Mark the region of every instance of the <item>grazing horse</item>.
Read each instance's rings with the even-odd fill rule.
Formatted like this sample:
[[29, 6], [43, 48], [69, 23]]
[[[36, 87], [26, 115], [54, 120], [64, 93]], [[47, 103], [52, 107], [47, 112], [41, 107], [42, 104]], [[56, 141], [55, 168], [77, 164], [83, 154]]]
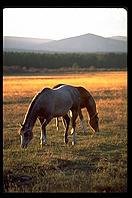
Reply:
[[70, 120], [69, 116], [67, 114], [70, 109], [72, 113], [72, 117], [71, 121], [72, 123], [73, 133], [72, 144], [74, 145], [76, 142], [75, 131], [75, 127], [76, 123], [75, 122], [79, 112], [80, 106], [80, 95], [77, 89], [74, 87], [67, 85], [63, 85], [59, 87], [54, 89], [46, 88], [44, 88], [38, 95], [34, 97], [29, 107], [24, 120], [19, 131], [19, 135], [21, 136], [21, 146], [22, 148], [26, 147], [33, 137], [33, 133], [32, 130], [37, 119], [38, 118], [39, 119], [42, 126], [41, 137], [41, 146], [42, 146], [47, 143], [46, 132], [46, 127], [53, 117], [63, 117], [66, 123], [66, 130], [64, 136], [64, 141], [67, 145], [68, 141], [68, 132]]
[[[89, 114], [90, 120], [90, 125], [95, 132], [99, 132], [99, 125], [98, 120], [99, 122], [98, 114], [96, 110], [96, 104], [94, 99], [90, 93], [84, 88], [79, 86], [80, 87], [74, 87], [77, 88], [80, 94], [80, 109], [79, 116], [81, 121], [81, 125], [85, 135], [86, 133], [86, 128], [85, 130], [84, 120], [81, 110], [82, 108], [86, 108]], [[56, 119], [56, 125], [58, 131], [59, 129], [59, 121], [57, 117]], [[52, 88], [56, 88], [65, 84], [59, 84], [55, 86]], [[62, 123], [65, 125], [65, 122]]]

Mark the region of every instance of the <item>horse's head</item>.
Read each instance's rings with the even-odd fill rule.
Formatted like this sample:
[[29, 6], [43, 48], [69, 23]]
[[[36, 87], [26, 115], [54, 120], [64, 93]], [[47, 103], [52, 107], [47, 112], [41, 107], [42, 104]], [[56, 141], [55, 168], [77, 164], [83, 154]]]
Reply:
[[21, 127], [19, 131], [19, 135], [21, 136], [21, 146], [22, 148], [26, 148], [28, 144], [31, 140], [33, 137], [33, 133], [31, 129], [26, 127], [25, 126], [21, 124]]
[[95, 132], [99, 132], [99, 122], [98, 113], [94, 114], [90, 119], [90, 124], [92, 128], [93, 128]]

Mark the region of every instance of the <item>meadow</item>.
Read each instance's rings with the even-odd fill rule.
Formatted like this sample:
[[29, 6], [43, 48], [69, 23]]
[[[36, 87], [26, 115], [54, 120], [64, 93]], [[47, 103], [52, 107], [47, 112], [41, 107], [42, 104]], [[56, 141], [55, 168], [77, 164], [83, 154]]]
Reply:
[[[127, 72], [122, 71], [118, 72], [94, 72], [82, 74], [61, 75], [47, 76], [3, 76], [3, 191], [6, 192], [89, 192], [100, 192], [104, 193], [119, 192], [127, 192]], [[85, 120], [85, 124], [87, 131], [87, 135], [84, 135], [78, 117], [76, 130], [77, 144], [73, 147], [71, 143], [72, 136], [69, 132], [69, 141], [67, 145], [63, 142], [64, 127], [60, 122], [60, 132], [57, 131], [55, 125], [55, 120], [53, 119], [47, 127], [47, 132], [48, 144], [42, 148], [40, 146], [40, 135], [41, 127], [39, 121], [37, 121], [33, 129], [34, 137], [25, 150], [20, 147], [20, 136], [18, 135], [19, 123], [23, 121], [27, 108], [33, 97], [45, 87], [51, 87], [60, 83], [68, 84], [76, 86], [83, 86], [90, 92], [95, 99], [99, 116], [99, 124], [100, 132], [93, 133], [89, 125], [89, 116], [84, 108], [83, 113]]]

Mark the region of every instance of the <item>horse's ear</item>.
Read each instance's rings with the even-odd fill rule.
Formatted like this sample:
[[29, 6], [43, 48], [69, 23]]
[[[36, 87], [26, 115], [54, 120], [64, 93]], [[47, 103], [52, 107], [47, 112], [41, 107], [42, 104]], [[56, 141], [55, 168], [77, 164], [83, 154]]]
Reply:
[[96, 118], [98, 118], [98, 111], [96, 114]]
[[22, 127], [24, 125], [20, 122], [19, 121], [19, 125]]
[[99, 120], [98, 113], [98, 111], [96, 115], [98, 120]]

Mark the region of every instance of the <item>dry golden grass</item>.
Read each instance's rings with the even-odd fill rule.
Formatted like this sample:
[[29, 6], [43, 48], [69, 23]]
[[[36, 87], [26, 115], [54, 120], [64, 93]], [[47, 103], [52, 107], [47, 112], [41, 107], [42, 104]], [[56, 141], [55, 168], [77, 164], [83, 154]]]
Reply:
[[13, 76], [3, 77], [3, 92], [4, 96], [13, 96], [13, 94], [17, 96], [19, 95], [22, 96], [22, 94], [28, 96], [26, 95], [31, 96], [40, 91], [45, 87], [49, 87], [51, 88], [55, 85], [60, 83], [73, 85], [74, 86], [82, 86], [89, 90], [90, 91], [99, 90], [99, 89], [103, 90], [108, 89], [119, 89], [127, 86], [127, 72], [104, 72], [100, 73], [92, 72], [94, 73], [84, 74], [69, 75], [51, 76]]
[[[127, 87], [127, 72], [96, 72], [94, 73], [85, 74], [46, 76], [21, 76], [3, 77], [3, 160], [4, 182], [4, 191], [9, 192], [127, 192]], [[28, 106], [33, 96], [39, 92], [45, 87], [51, 87], [60, 83], [69, 84], [77, 86], [83, 86], [92, 94], [96, 102], [99, 114], [100, 132], [93, 134], [88, 124], [88, 119], [86, 110], [84, 108], [83, 113], [85, 119], [85, 123], [88, 133], [87, 137], [83, 135], [79, 120], [77, 118], [77, 145], [74, 147], [71, 146], [71, 135], [69, 135], [69, 142], [67, 146], [63, 142], [63, 126], [61, 125], [60, 132], [56, 131], [54, 119], [47, 127], [48, 146], [40, 149], [40, 125], [38, 120], [33, 130], [34, 137], [27, 149], [23, 150], [20, 147], [20, 138], [16, 131], [19, 129], [18, 122], [23, 120], [25, 114]], [[27, 178], [26, 182], [23, 178]]]

